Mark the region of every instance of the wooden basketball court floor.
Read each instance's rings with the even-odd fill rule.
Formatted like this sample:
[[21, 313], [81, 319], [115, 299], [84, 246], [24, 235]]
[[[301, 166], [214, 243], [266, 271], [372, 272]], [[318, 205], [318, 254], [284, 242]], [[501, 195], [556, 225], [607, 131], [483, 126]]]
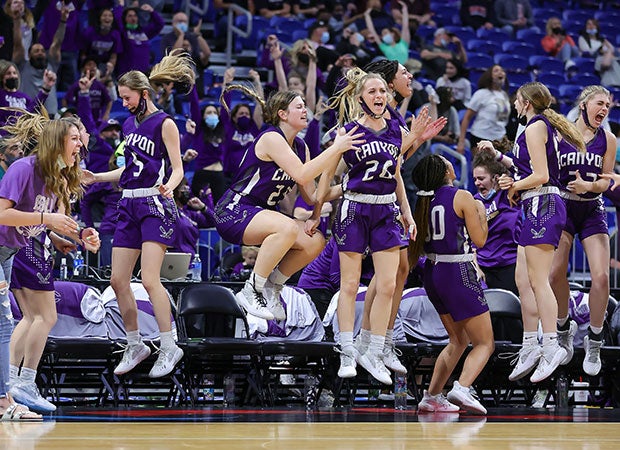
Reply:
[[406, 411], [398, 411], [388, 408], [349, 408], [307, 411], [301, 407], [293, 409], [229, 409], [215, 408], [193, 409], [90, 409], [63, 407], [53, 416], [39, 423], [0, 422], [0, 449], [14, 450], [73, 449], [157, 450], [170, 449], [276, 449], [365, 450], [421, 448], [427, 450], [439, 449], [590, 450], [616, 449], [620, 443], [620, 410], [596, 408], [568, 409], [560, 411], [525, 408], [492, 408], [486, 417], [453, 413], [417, 414], [414, 407]]

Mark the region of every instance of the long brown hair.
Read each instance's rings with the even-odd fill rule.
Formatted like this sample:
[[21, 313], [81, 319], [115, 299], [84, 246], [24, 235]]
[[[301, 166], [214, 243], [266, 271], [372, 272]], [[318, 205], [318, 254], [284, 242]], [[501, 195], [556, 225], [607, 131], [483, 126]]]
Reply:
[[37, 145], [32, 153], [36, 158], [35, 166], [44, 180], [47, 192], [56, 196], [59, 204], [63, 206], [65, 214], [69, 215], [71, 211], [71, 201], [82, 196], [83, 190], [80, 182], [82, 175], [82, 171], [79, 165], [79, 156], [74, 165], [60, 168], [59, 161], [65, 151], [66, 139], [72, 128], [79, 129], [74, 123], [63, 119], [49, 120], [44, 126]]

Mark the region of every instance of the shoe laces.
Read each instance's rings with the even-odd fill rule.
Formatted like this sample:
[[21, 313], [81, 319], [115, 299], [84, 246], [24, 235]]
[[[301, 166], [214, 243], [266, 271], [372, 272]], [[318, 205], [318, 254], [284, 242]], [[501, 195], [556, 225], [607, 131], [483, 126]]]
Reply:
[[508, 352], [500, 353], [498, 356], [499, 359], [511, 359], [510, 364], [512, 366], [516, 365], [519, 362], [525, 361], [525, 360], [532, 351], [535, 351], [535, 349], [528, 349], [527, 346], [522, 346], [518, 352]]
[[343, 359], [344, 365], [353, 365], [355, 361], [355, 358], [354, 353], [350, 353], [346, 352], [338, 346], [334, 346], [333, 348], [335, 352], [340, 354]]
[[401, 350], [397, 348], [396, 347], [394, 343], [392, 343], [384, 347], [384, 354], [390, 356], [392, 356], [396, 358], [400, 357], [403, 354]]
[[257, 291], [255, 287], [253, 286], [252, 285], [252, 290], [253, 290], [252, 294], [258, 305], [265, 308], [267, 307], [267, 302], [265, 298], [261, 292]]
[[[122, 363], [123, 362], [128, 362], [131, 357], [130, 354], [132, 345], [128, 344], [124, 344], [117, 341], [116, 345], [121, 348], [112, 352], [113, 354], [122, 353], [123, 353]], [[141, 346], [139, 345], [141, 344], [135, 344], [132, 346], [137, 347]], [[143, 342], [142, 343], [143, 345], [147, 345]]]

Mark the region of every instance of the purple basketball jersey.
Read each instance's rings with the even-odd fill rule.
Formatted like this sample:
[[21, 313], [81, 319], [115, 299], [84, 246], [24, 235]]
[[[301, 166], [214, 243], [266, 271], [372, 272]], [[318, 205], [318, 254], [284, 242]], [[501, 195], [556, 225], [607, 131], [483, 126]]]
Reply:
[[125, 189], [148, 188], [158, 186], [166, 182], [168, 174], [168, 164], [167, 150], [162, 137], [162, 124], [169, 116], [164, 112], [160, 110], [143, 119], [139, 124], [134, 116], [130, 116], [123, 124], [123, 134], [125, 138], [125, 145], [124, 152], [126, 164], [118, 185]]
[[[290, 191], [296, 184], [292, 177], [288, 174], [274, 162], [260, 160], [255, 154], [255, 145], [264, 134], [270, 132], [276, 132], [285, 137], [278, 127], [268, 127], [250, 146], [244, 156], [235, 181], [231, 185], [230, 190], [244, 198], [246, 202], [268, 209], [275, 209], [278, 204]], [[293, 151], [303, 164], [306, 158], [306, 147], [304, 141], [297, 136], [294, 141]], [[225, 194], [221, 199], [228, 198]]]
[[383, 130], [375, 131], [355, 122], [344, 125], [347, 131], [359, 125], [357, 132], [363, 134], [364, 144], [360, 145], [358, 150], [350, 150], [344, 153], [343, 157], [348, 169], [343, 181], [343, 190], [358, 193], [380, 195], [394, 193], [396, 189], [396, 182], [395, 175], [397, 163], [401, 150], [402, 142], [402, 132], [398, 119], [386, 120], [387, 126]]
[[[559, 187], [560, 183], [559, 179], [558, 146], [560, 141], [560, 137], [555, 129], [550, 123], [547, 118], [541, 115], [535, 115], [528, 123], [526, 127], [540, 120], [544, 121], [547, 127], [547, 133], [546, 154], [549, 177], [547, 185]], [[515, 172], [515, 180], [519, 180], [528, 176], [532, 173], [531, 158], [527, 147], [525, 130], [517, 139], [513, 148]]]
[[459, 255], [472, 253], [472, 248], [470, 240], [465, 224], [464, 218], [459, 218], [454, 210], [454, 198], [459, 189], [453, 186], [445, 185], [436, 190], [430, 204], [429, 231], [428, 241], [424, 244], [424, 251], [428, 254]]
[[[580, 176], [586, 181], [594, 182], [598, 179], [598, 175], [602, 173], [603, 162], [603, 158], [607, 150], [607, 142], [605, 130], [601, 127], [598, 128], [594, 137], [586, 146], [586, 152], [581, 152], [565, 140], [561, 141], [559, 146], [560, 156], [559, 160], [560, 170], [560, 181], [562, 189], [566, 189], [568, 183], [575, 180], [575, 172], [579, 171]], [[595, 198], [599, 196], [599, 193], [587, 192], [579, 196], [585, 198]]]

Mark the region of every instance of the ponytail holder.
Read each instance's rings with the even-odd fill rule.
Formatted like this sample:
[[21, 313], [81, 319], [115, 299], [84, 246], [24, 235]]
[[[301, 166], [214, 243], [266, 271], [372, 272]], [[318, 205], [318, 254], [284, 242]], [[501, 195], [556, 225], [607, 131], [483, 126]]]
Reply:
[[435, 193], [434, 194], [434, 190], [427, 191], [421, 190], [420, 189], [417, 193], [418, 196], [427, 197], [433, 197]]

